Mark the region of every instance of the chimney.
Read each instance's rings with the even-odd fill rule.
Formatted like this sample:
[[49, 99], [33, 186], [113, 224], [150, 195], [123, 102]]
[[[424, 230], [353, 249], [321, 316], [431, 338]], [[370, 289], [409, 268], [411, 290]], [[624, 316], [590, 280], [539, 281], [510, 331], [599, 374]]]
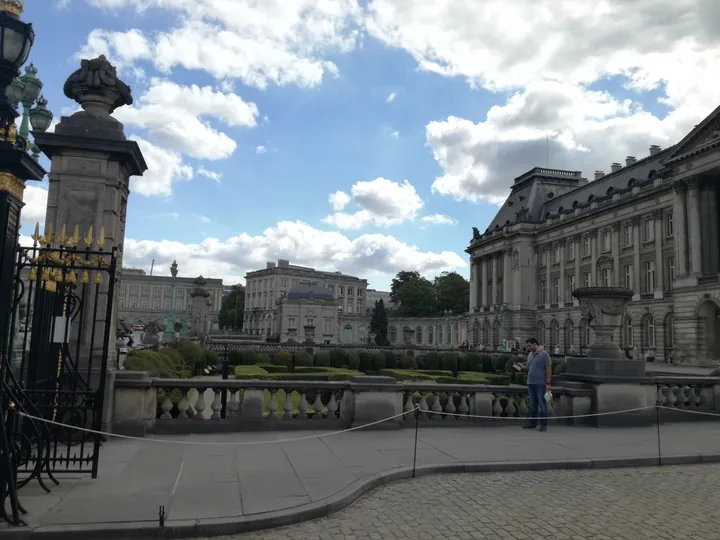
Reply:
[[616, 162], [611, 164], [611, 172], [614, 173], [618, 171], [622, 168], [622, 164]]
[[657, 154], [661, 151], [661, 147], [657, 145], [651, 145], [649, 149], [650, 155], [653, 156]]
[[605, 175], [605, 172], [600, 170], [596, 170], [594, 174], [594, 180], [597, 180], [601, 178]]
[[627, 156], [626, 159], [626, 166], [628, 167], [636, 163], [637, 161], [636, 157], [632, 156]]
[[275, 268], [276, 264], [275, 262], [266, 262], [266, 269], [270, 269]]

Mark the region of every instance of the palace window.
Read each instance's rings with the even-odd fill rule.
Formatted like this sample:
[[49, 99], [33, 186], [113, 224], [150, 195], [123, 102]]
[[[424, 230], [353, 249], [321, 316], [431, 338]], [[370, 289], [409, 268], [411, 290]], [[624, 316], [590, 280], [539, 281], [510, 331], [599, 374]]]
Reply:
[[540, 262], [540, 266], [546, 266], [547, 262], [547, 251], [546, 249], [542, 249], [541, 251], [540, 258], [541, 258]]
[[667, 237], [671, 237], [674, 236], [673, 214], [674, 213], [670, 212], [666, 214], [665, 221], [665, 232]]
[[611, 287], [612, 285], [612, 274], [610, 269], [606, 268], [601, 270], [601, 278], [602, 286], [607, 287]]
[[624, 265], [623, 270], [624, 268], [624, 287], [632, 289], [634, 285], [633, 282], [633, 269], [632, 265]]
[[575, 258], [575, 242], [570, 240], [567, 244], [567, 256], [568, 260], [571, 260]]
[[644, 234], [643, 234], [645, 242], [650, 242], [654, 240], [654, 221], [651, 217], [644, 220]]
[[325, 318], [324, 321], [323, 333], [326, 335], [330, 335], [333, 334], [332, 327], [332, 318]]
[[591, 273], [586, 271], [583, 275], [583, 287], [591, 287], [592, 285], [591, 277]]
[[632, 245], [632, 225], [625, 225], [623, 228], [623, 245], [627, 247]]
[[558, 278], [553, 278], [553, 290], [552, 303], [556, 304], [559, 303], [560, 293], [560, 279]]
[[672, 256], [668, 257], [666, 266], [667, 270], [666, 274], [668, 283], [667, 284], [667, 288], [670, 289], [672, 288], [675, 277], [675, 258]]
[[294, 317], [288, 317], [288, 329], [296, 329], [296, 318]]
[[354, 289], [352, 288], [354, 287], [348, 287], [347, 290], [347, 296], [353, 296]]
[[432, 326], [429, 326], [428, 329], [428, 344], [431, 345], [433, 344], [434, 335]]
[[655, 261], [651, 260], [645, 262], [645, 292], [650, 293], [654, 291], [655, 287]]
[[559, 263], [560, 261], [561, 253], [560, 249], [561, 249], [559, 245], [555, 245], [557, 246], [554, 246], [554, 263]]
[[344, 294], [344, 287], [340, 285], [338, 287], [338, 294], [339, 296], [343, 296]]
[[141, 309], [148, 309], [148, 300], [146, 299], [142, 299], [141, 304]]
[[591, 254], [591, 239], [589, 236], [585, 236], [583, 240], [583, 255], [586, 256], [590, 256]]
[[572, 320], [568, 319], [565, 326], [565, 341], [564, 345], [567, 350], [574, 346], [574, 325]]
[[622, 342], [625, 347], [634, 347], [633, 329], [632, 318], [626, 317], [623, 327], [623, 336]]
[[606, 230], [607, 231], [603, 231], [602, 236], [602, 247], [604, 252], [607, 252], [611, 250], [611, 232]]
[[547, 299], [547, 285], [545, 280], [541, 280], [540, 283], [539, 300], [539, 304], [545, 304]]
[[651, 349], [655, 347], [655, 329], [654, 318], [650, 315], [645, 315], [642, 320], [642, 324], [641, 345], [643, 349]]
[[390, 342], [393, 343], [397, 341], [397, 330], [395, 326], [391, 326], [389, 329], [388, 333], [388, 337]]
[[566, 298], [569, 300], [573, 298], [571, 293], [575, 290], [576, 286], [575, 281], [575, 275], [571, 275], [567, 277], [567, 293]]
[[314, 318], [311, 317], [307, 317], [305, 323], [306, 326], [314, 326], [315, 324]]
[[415, 336], [416, 334], [416, 343], [418, 344], [422, 344], [423, 335], [422, 328], [423, 327], [418, 326], [416, 329]]
[[125, 302], [123, 301], [126, 300], [122, 297], [121, 296], [118, 300], [118, 309], [123, 309], [124, 307]]

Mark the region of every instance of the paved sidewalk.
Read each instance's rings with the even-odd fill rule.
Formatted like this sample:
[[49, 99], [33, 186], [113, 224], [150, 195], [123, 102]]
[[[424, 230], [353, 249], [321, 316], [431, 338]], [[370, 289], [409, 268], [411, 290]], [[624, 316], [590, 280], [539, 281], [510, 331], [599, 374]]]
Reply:
[[[112, 440], [102, 447], [99, 479], [60, 477], [62, 483], [47, 495], [33, 482], [20, 493], [35, 533], [65, 533], [52, 538], [98, 538], [100, 529], [104, 538], [157, 538], [158, 510], [163, 505], [167, 513], [167, 526], [191, 527], [206, 523], [216, 527], [213, 531], [247, 530], [258, 527], [257, 519], [266, 518], [266, 527], [299, 521], [298, 512], [304, 511], [303, 518], [313, 518], [344, 507], [369, 488], [381, 485], [387, 473], [397, 472], [392, 479], [406, 478], [413, 461], [414, 429], [391, 431], [358, 431], [300, 441], [240, 446], [228, 444], [293, 439], [324, 432], [284, 432], [207, 435], [201, 437], [163, 436], [175, 442]], [[420, 428], [417, 450], [417, 467], [445, 466], [444, 472], [528, 469], [528, 465], [543, 469], [604, 467], [622, 465], [623, 458], [647, 458], [645, 464], [657, 463], [658, 448], [656, 428], [602, 428], [553, 426], [545, 433], [520, 429], [519, 422], [506, 427]], [[690, 462], [719, 460], [720, 452], [720, 424], [691, 422], [661, 425], [662, 454], [666, 458], [687, 455]], [[199, 441], [218, 444], [188, 445], [182, 441]]]

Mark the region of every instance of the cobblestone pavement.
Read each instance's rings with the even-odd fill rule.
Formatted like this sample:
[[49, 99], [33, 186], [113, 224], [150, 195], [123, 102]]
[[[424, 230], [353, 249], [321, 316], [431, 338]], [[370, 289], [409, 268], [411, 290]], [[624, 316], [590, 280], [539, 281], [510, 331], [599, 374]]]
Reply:
[[228, 537], [223, 540], [343, 540], [412, 538], [422, 540], [439, 539], [554, 539], [630, 540], [690, 538], [694, 540], [720, 540], [720, 523], [717, 519], [717, 509], [720, 505], [720, 465], [698, 465], [614, 470], [530, 472], [434, 476], [395, 483], [376, 490], [344, 510], [325, 518], [288, 527]]

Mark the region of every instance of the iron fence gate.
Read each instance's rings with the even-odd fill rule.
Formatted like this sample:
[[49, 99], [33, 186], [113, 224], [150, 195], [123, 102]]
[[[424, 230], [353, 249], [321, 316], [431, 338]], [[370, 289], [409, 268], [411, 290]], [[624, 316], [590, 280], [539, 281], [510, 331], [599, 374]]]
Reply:
[[[24, 512], [17, 498], [17, 490], [35, 479], [48, 492], [46, 478], [58, 485], [57, 476], [63, 473], [85, 473], [97, 478], [101, 436], [82, 429], [100, 432], [113, 317], [113, 298], [117, 263], [116, 250], [104, 251], [104, 230], [94, 239], [91, 227], [84, 239], [80, 239], [77, 227], [69, 238], [63, 230], [57, 237], [50, 232], [41, 237], [36, 229], [31, 247], [18, 246], [10, 337], [2, 358], [2, 390], [0, 398], [7, 442], [5, 466], [12, 478], [6, 482], [0, 482], [0, 511], [8, 522], [15, 525], [22, 524], [19, 514]], [[6, 499], [10, 499], [10, 511], [5, 510]]]

